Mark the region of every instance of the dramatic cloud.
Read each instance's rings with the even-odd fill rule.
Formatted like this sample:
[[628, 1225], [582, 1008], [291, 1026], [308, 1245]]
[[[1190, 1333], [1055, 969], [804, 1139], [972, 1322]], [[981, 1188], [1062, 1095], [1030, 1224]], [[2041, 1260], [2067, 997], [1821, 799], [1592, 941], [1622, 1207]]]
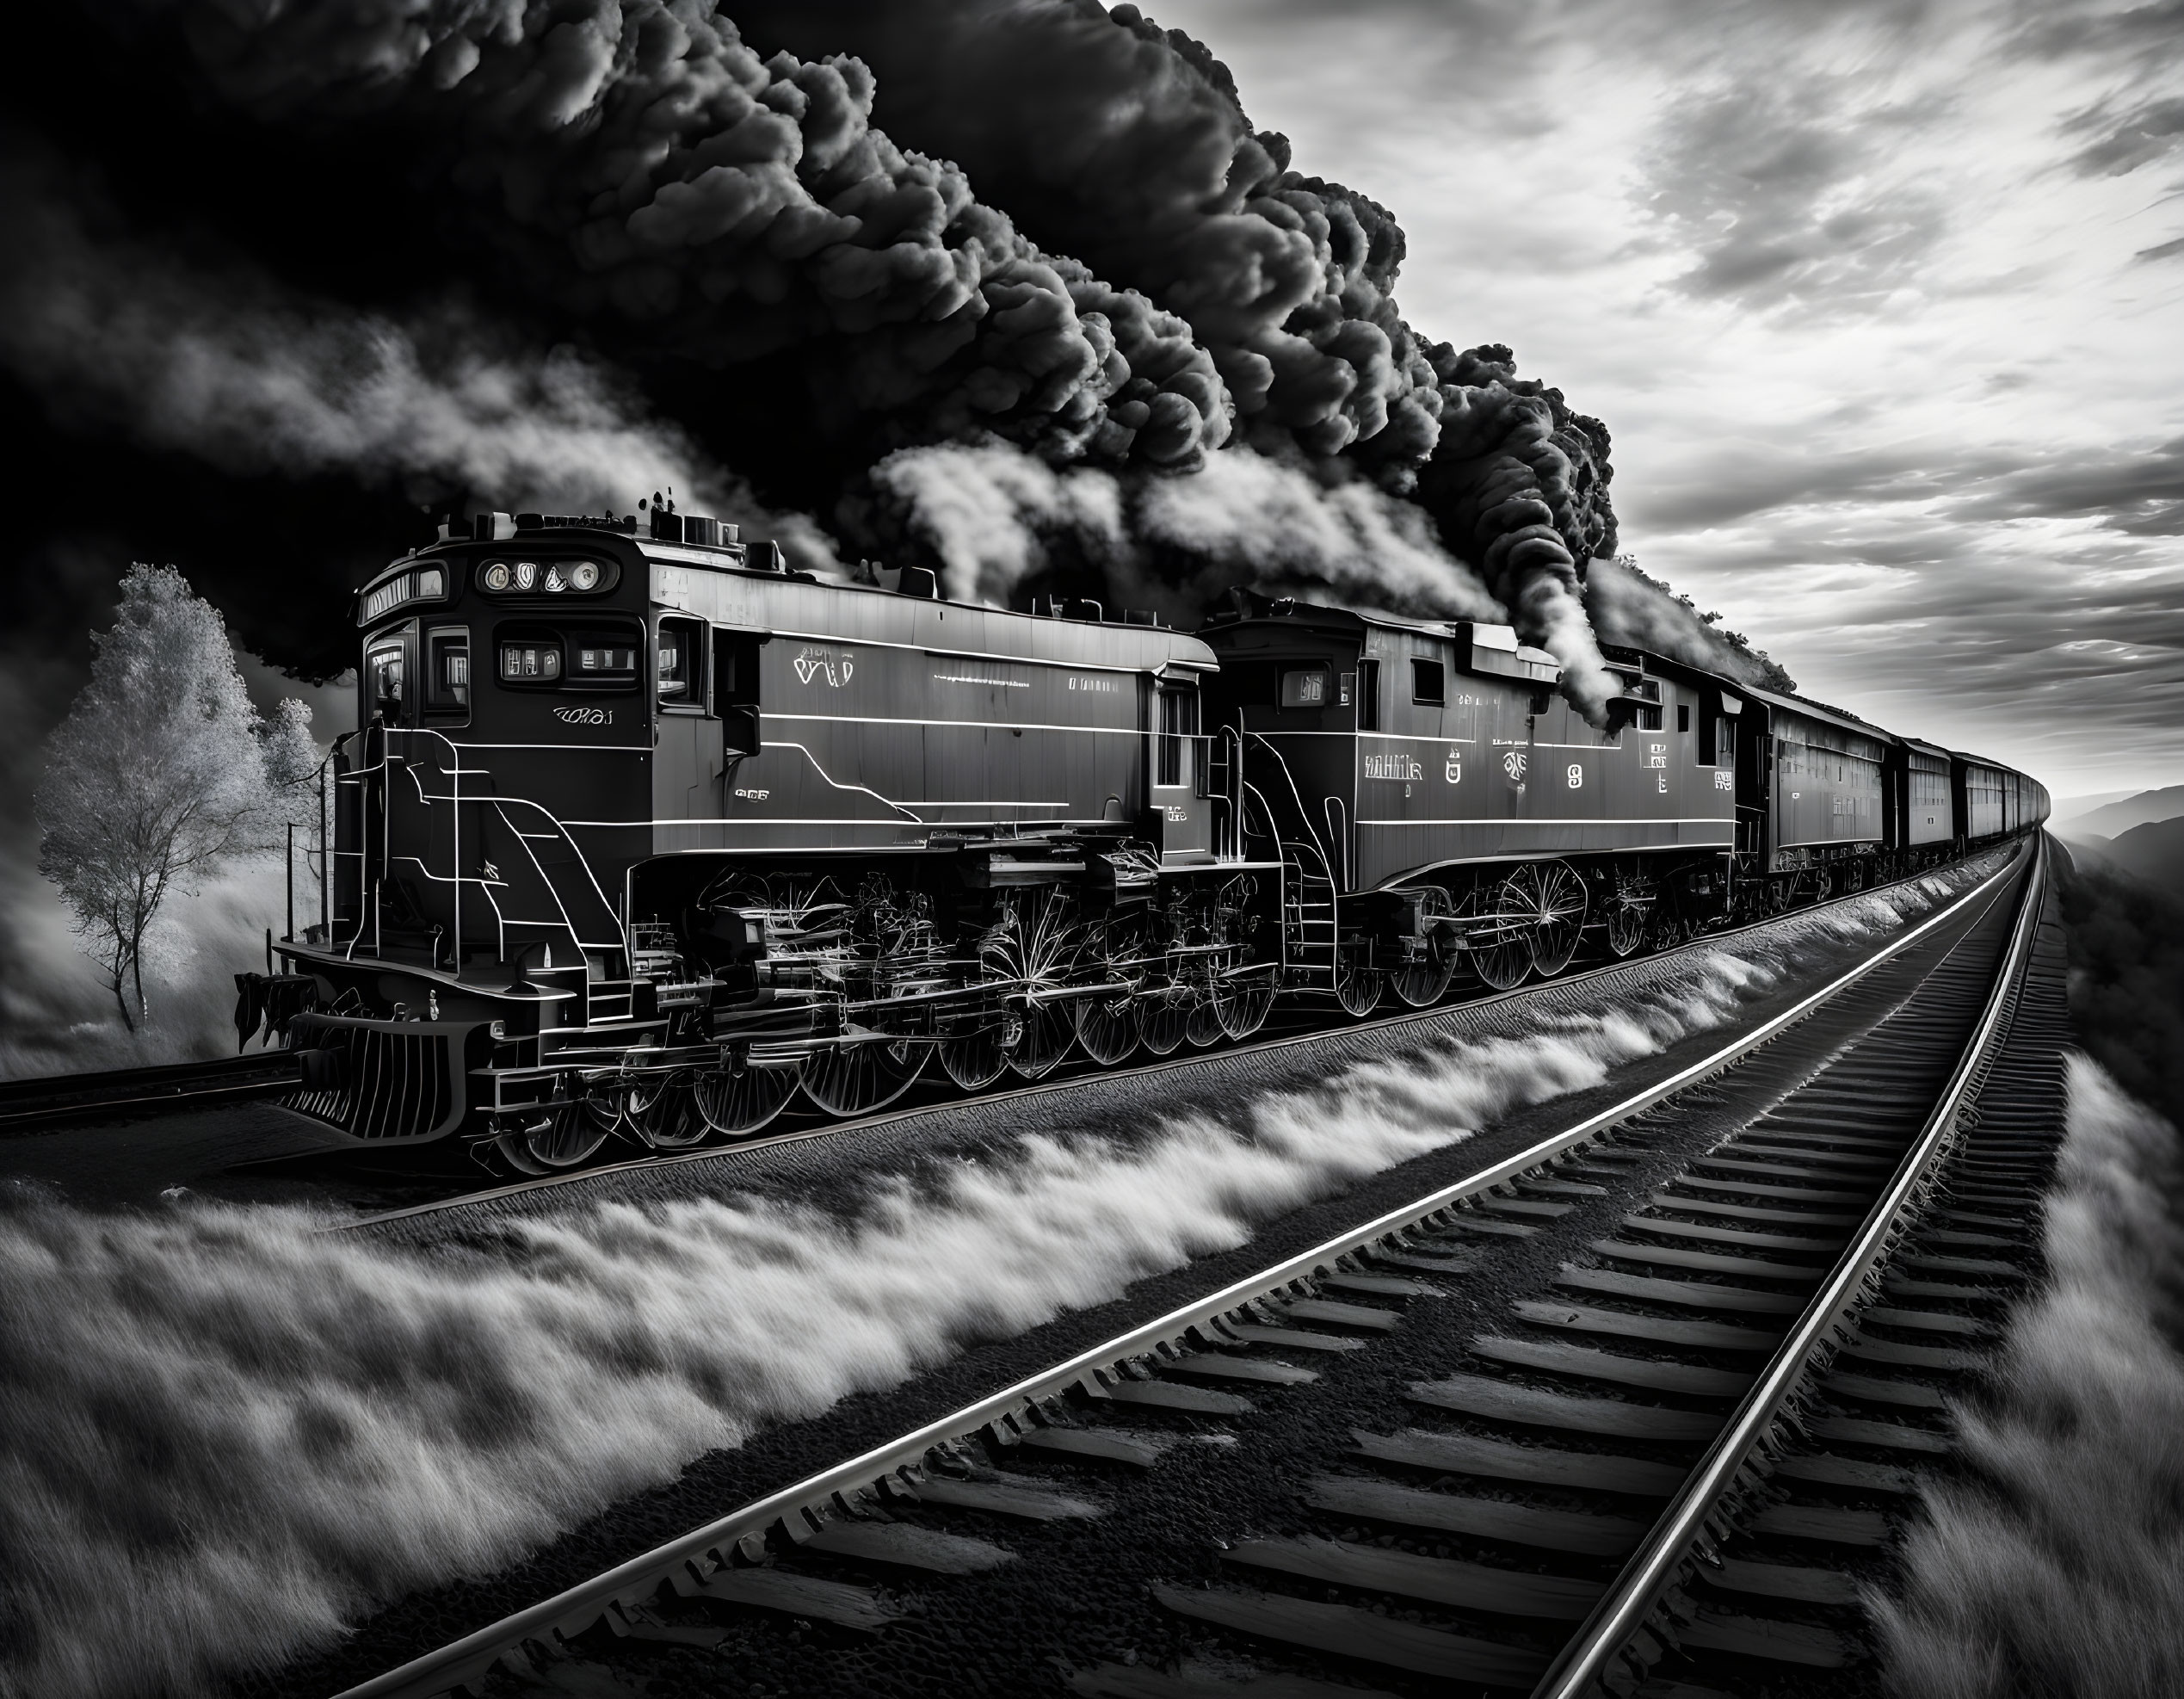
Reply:
[[2184, 13], [2127, 3], [1994, 8], [1948, 0], [1791, 9], [1736, 0], [1473, 3], [1447, 9], [1377, 0], [1341, 9], [1179, 0], [1163, 16], [1215, 45], [1261, 122], [1286, 131], [1298, 152], [1404, 213], [1406, 316], [1422, 337], [1493, 331], [1614, 425], [1619, 547], [1783, 660], [1806, 687], [1883, 721], [2031, 765], [2064, 794], [2184, 779], [2184, 547], [2176, 541], [2175, 444], [2184, 435], [2184, 335], [2177, 328], [2174, 256], [2184, 250], [2174, 118], [2184, 95]]

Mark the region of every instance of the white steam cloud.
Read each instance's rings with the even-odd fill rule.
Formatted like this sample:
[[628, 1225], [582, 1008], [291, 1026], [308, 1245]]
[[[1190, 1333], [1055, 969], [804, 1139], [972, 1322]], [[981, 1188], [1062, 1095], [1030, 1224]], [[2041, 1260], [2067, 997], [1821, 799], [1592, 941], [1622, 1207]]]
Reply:
[[[1046, 566], [1059, 545], [1104, 574], [1109, 597], [1193, 620], [1231, 584], [1431, 617], [1507, 620], [1508, 614], [1468, 568], [1445, 550], [1426, 511], [1361, 479], [1313, 470], [1237, 445], [1216, 452], [1187, 474], [1056, 467], [996, 440], [898, 450], [873, 468], [873, 482], [902, 507], [909, 528], [937, 553], [948, 595], [1006, 606], [1021, 583]], [[1150, 550], [1169, 555], [1156, 569]]]
[[1890, 1690], [1921, 1699], [2000, 1699], [2021, 1693], [2162, 1696], [2184, 1690], [2184, 1222], [2178, 1218], [2184, 1162], [2175, 1128], [2125, 1095], [2097, 1063], [2075, 1055], [2068, 1065], [2068, 1134], [2044, 1229], [2050, 1282], [2012, 1318], [1992, 1403], [1957, 1412], [1969, 1477], [1928, 1482], [1924, 1493], [1928, 1520], [1905, 1541], [1902, 1597], [1874, 1601]]
[[888, 1387], [963, 1348], [1116, 1296], [1137, 1279], [1249, 1241], [1258, 1224], [1407, 1158], [1454, 1143], [1515, 1108], [1601, 1083], [1613, 1069], [1732, 1019], [1743, 1002], [1794, 971], [1808, 947], [1890, 930], [1971, 876], [1963, 871], [1807, 918], [1761, 939], [1694, 955], [1617, 1007], [1573, 1013], [1519, 1007], [1488, 1036], [1434, 1041], [1405, 1067], [1358, 1064], [1311, 1089], [1179, 1118], [1130, 1144], [1051, 1128], [925, 1188], [884, 1177], [848, 1215], [747, 1195], [510, 1221], [501, 1255], [419, 1250], [363, 1236], [329, 1236], [303, 1211], [200, 1206], [158, 1216], [95, 1214], [34, 1197], [0, 1211], [0, 1696], [189, 1696], [326, 1646], [367, 1612], [407, 1591], [494, 1571], [594, 1512], [770, 1422], [817, 1414], [853, 1390]]

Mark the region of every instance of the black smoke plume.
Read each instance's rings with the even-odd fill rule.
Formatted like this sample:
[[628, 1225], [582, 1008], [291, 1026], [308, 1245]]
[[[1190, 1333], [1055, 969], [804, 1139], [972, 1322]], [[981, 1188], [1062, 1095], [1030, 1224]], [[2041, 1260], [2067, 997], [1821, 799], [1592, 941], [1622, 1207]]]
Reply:
[[958, 160], [1032, 232], [1184, 317], [1225, 381], [1241, 442], [1338, 484], [1359, 477], [1422, 502], [1445, 541], [1532, 635], [1564, 658], [1574, 698], [1589, 707], [1607, 687], [1581, 601], [1585, 564], [1616, 544], [1607, 428], [1570, 410], [1559, 391], [1516, 377], [1515, 356], [1500, 345], [1459, 351], [1414, 334], [1393, 300], [1405, 238], [1389, 210], [1352, 189], [1293, 171], [1286, 138], [1252, 127], [1229, 71], [1205, 46], [1123, 5], [1108, 14], [1093, 0], [970, 0], [941, 9], [879, 4], [811, 8], [762, 0], [738, 11], [750, 34], [811, 53], [844, 29], [879, 77], [881, 114], [901, 133]]
[[[628, 372], [643, 393], [632, 417], [668, 419], [706, 458], [747, 474], [774, 506], [815, 509], [846, 544], [946, 554], [950, 467], [1021, 458], [1009, 487], [1098, 475], [1064, 502], [1005, 503], [1015, 536], [967, 581], [980, 594], [1080, 581], [1184, 610], [1216, 581], [1249, 576], [1419, 613], [1510, 613], [1564, 659], [1573, 698], [1593, 708], [1605, 685], [1578, 592], [1586, 561], [1614, 542], [1606, 433], [1490, 347], [1459, 353], [1414, 335], [1394, 304], [1403, 232], [1370, 198], [1291, 170], [1286, 140], [1252, 128], [1225, 69], [1201, 46], [1135, 13], [1052, 0], [750, 12], [744, 29], [694, 0], [503, 0], [425, 12], [379, 1], [244, 10], [208, 0], [103, 0], [99, 29], [67, 13], [40, 17], [46, 59], [96, 65], [135, 127], [102, 127], [61, 94], [34, 91], [28, 105], [60, 150], [106, 172], [127, 220], [167, 222], [177, 244], [225, 244], [291, 286], [402, 326], [430, 324], [450, 294], [528, 348], [576, 347], [573, 370]], [[1270, 550], [1220, 524], [1233, 498], [1175, 523], [1205, 468], [1221, 457], [1305, 519]], [[355, 474], [387, 505], [418, 505], [417, 471], [377, 466]], [[81, 429], [67, 383], [15, 363], [15, 380]], [[1402, 541], [1394, 569], [1375, 569], [1385, 538]]]

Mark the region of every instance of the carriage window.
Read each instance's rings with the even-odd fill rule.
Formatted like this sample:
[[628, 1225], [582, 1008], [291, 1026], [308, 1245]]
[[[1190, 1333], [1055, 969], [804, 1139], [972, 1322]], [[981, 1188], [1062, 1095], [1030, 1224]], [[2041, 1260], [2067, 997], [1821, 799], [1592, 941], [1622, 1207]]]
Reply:
[[1358, 676], [1357, 725], [1360, 731], [1378, 730], [1380, 721], [1379, 705], [1379, 661], [1363, 658], [1360, 663]]
[[1330, 671], [1323, 667], [1284, 670], [1280, 676], [1279, 706], [1284, 708], [1319, 708], [1329, 705], [1331, 699]]
[[1445, 701], [1445, 668], [1441, 662], [1414, 658], [1411, 662], [1413, 701], [1417, 704], [1440, 706]]
[[1677, 707], [1677, 729], [1680, 733], [1687, 733], [1691, 729], [1691, 710], [1688, 704], [1679, 704]]
[[702, 710], [706, 703], [703, 674], [706, 627], [690, 621], [662, 619], [659, 627], [657, 665], [658, 697], [663, 707], [682, 707]]
[[1163, 689], [1159, 694], [1159, 726], [1156, 784], [1162, 787], [1177, 787], [1189, 782], [1187, 738], [1198, 732], [1199, 697], [1195, 689]]
[[470, 680], [469, 633], [465, 629], [429, 631], [427, 639], [427, 708], [435, 714], [460, 715], [467, 710], [470, 701]]
[[367, 658], [366, 673], [367, 696], [373, 714], [392, 724], [401, 719], [405, 695], [404, 646], [398, 643], [373, 649]]

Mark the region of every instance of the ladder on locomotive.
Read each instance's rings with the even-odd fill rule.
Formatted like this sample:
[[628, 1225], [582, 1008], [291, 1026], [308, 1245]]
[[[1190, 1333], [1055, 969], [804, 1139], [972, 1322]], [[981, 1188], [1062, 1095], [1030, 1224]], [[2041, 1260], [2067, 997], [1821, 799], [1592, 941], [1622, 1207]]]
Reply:
[[1247, 782], [1243, 787], [1275, 845], [1282, 872], [1280, 915], [1284, 984], [1292, 988], [1330, 992], [1334, 991], [1339, 930], [1338, 894], [1327, 856], [1297, 793], [1286, 762], [1262, 738], [1249, 738], [1271, 768], [1267, 788]]

